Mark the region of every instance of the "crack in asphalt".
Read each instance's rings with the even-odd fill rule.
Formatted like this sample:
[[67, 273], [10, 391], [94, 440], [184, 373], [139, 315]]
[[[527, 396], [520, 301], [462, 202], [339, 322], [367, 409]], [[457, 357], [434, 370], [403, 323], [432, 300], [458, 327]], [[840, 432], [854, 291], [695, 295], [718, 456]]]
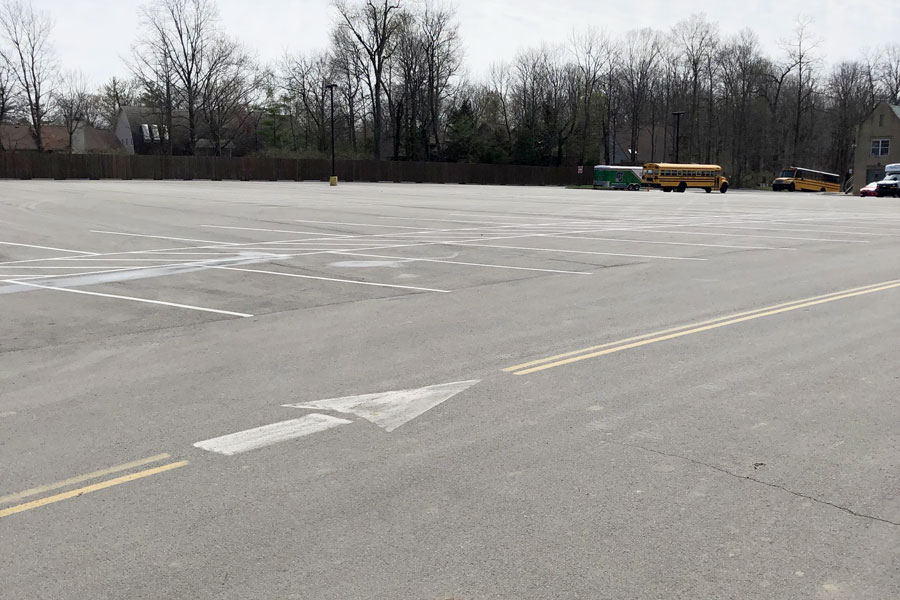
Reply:
[[900, 523], [880, 517], [859, 512], [844, 506], [790, 489], [781, 485], [764, 481], [747, 475], [742, 475], [719, 466], [688, 457], [625, 442], [607, 441], [610, 443], [659, 455], [678, 459], [714, 470], [734, 478], [745, 480], [783, 491], [794, 496], [802, 498], [837, 509], [853, 516], [883, 523], [894, 526], [900, 527]]

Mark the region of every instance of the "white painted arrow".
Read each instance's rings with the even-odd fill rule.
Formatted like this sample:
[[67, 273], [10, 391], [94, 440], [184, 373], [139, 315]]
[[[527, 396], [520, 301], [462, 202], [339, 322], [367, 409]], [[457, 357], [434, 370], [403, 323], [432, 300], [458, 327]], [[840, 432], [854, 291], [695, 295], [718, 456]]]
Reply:
[[317, 410], [328, 410], [348, 414], [353, 414], [375, 423], [389, 432], [394, 430], [477, 383], [481, 380], [469, 380], [419, 388], [343, 397], [316, 401], [285, 405], [287, 407]]
[[332, 428], [344, 424], [349, 424], [353, 421], [315, 413], [300, 418], [284, 421], [199, 442], [192, 444], [197, 448], [229, 456], [264, 447], [276, 443], [298, 438]]

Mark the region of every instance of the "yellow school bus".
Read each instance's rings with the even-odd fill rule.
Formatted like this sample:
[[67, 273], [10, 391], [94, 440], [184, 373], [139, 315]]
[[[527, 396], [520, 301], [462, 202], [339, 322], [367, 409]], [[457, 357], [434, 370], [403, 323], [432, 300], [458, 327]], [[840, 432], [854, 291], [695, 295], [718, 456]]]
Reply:
[[644, 165], [642, 176], [642, 183], [649, 187], [659, 188], [666, 192], [676, 191], [683, 192], [688, 188], [702, 188], [709, 194], [714, 188], [725, 194], [729, 186], [727, 179], [722, 175], [722, 168], [718, 165], [690, 164], [658, 163], [649, 163]]
[[781, 174], [773, 183], [773, 190], [830, 192], [840, 192], [840, 175], [793, 166], [783, 170]]

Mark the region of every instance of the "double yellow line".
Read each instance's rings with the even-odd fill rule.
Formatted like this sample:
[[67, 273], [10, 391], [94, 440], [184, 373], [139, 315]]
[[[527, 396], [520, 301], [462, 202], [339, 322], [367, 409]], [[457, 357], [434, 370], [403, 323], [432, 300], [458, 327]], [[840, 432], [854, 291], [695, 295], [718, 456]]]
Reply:
[[817, 296], [729, 315], [714, 319], [632, 337], [568, 352], [509, 367], [502, 370], [518, 375], [524, 375], [618, 352], [753, 320], [840, 300], [900, 287], [900, 280], [891, 280], [878, 283]]
[[[1, 518], [83, 495], [185, 466], [190, 462], [185, 460], [170, 463], [106, 480], [97, 483], [1, 509], [0, 514]], [[122, 464], [48, 484], [5, 496], [0, 497], [0, 505], [18, 501], [35, 496], [120, 472], [127, 471], [171, 458], [170, 454], [164, 453]]]

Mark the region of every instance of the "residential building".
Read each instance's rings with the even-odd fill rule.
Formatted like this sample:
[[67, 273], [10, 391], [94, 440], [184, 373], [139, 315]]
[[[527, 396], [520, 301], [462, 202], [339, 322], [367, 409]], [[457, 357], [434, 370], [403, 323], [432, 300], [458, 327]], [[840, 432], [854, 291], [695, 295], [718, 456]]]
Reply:
[[[113, 132], [79, 124], [73, 133], [71, 150], [69, 146], [69, 135], [65, 126], [44, 124], [41, 128], [43, 146], [45, 152], [70, 152], [75, 154], [98, 153], [117, 153], [122, 151], [122, 147]], [[0, 127], [0, 146], [5, 151], [37, 151], [37, 144], [30, 125], [2, 123]]]
[[186, 111], [172, 111], [172, 132], [168, 129], [167, 119], [163, 111], [154, 107], [130, 106], [121, 108], [114, 131], [116, 136], [127, 154], [168, 154], [168, 144], [172, 144], [172, 154], [190, 154], [190, 147], [188, 136], [188, 119]]
[[900, 163], [900, 106], [890, 104], [885, 102], [878, 105], [860, 127], [858, 131], [853, 178], [854, 188], [858, 192], [860, 188], [871, 182], [880, 180], [884, 177], [886, 164]]
[[115, 134], [127, 154], [149, 155], [169, 153], [169, 143], [173, 155], [189, 155], [208, 156], [212, 155], [233, 156], [243, 156], [260, 148], [258, 133], [260, 113], [248, 111], [240, 113], [229, 120], [227, 124], [219, 131], [218, 146], [208, 124], [200, 113], [195, 116], [196, 136], [192, 152], [189, 131], [189, 118], [186, 110], [173, 110], [171, 132], [164, 112], [160, 108], [141, 106], [128, 106], [120, 110], [115, 129]]

